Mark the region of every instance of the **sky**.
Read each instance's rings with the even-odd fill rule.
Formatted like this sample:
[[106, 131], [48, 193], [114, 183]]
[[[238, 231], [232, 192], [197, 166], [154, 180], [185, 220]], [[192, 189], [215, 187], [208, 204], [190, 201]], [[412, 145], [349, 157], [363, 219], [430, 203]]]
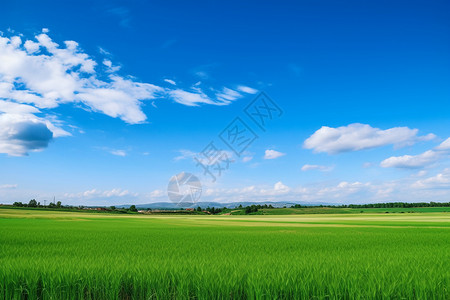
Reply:
[[450, 201], [450, 25], [448, 1], [228, 1], [38, 1], [2, 1], [0, 24], [0, 203], [58, 200], [71, 205], [103, 205], [138, 204], [169, 201], [167, 190], [169, 180], [178, 174], [194, 174], [203, 186], [200, 201], [232, 202], [247, 201], [279, 201], [340, 204], [403, 201], [408, 202]]

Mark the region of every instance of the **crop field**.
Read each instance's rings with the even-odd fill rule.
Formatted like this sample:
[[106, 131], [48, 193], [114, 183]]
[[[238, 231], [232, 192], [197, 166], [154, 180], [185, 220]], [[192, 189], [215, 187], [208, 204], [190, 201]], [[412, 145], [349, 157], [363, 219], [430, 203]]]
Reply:
[[444, 212], [400, 214], [350, 214], [308, 215], [200, 216], [172, 216], [93, 214], [70, 212], [56, 212], [10, 209], [0, 209], [0, 299], [374, 299], [450, 299], [450, 213]]

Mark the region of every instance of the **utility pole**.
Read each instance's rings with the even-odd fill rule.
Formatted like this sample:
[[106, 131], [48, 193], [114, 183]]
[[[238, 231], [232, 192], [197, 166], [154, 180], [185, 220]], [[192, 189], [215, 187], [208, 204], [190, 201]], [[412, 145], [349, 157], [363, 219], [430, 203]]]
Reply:
[[46, 205], [46, 200], [44, 200], [44, 208]]

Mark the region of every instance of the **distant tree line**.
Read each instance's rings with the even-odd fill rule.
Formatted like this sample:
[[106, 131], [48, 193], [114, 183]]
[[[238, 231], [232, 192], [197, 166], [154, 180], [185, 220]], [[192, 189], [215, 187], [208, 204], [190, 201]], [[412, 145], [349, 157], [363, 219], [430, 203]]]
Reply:
[[110, 206], [109, 208], [99, 207], [91, 208], [80, 205], [81, 206], [73, 206], [67, 205], [63, 206], [61, 201], [57, 201], [56, 203], [52, 202], [51, 202], [47, 205], [41, 205], [41, 203], [36, 201], [34, 198], [27, 203], [18, 202], [14, 202], [13, 205], [15, 207], [23, 207], [40, 208], [63, 209], [72, 210], [95, 209], [101, 210], [104, 211], [111, 211], [119, 213], [123, 213], [136, 212], [138, 211], [135, 205], [132, 205], [128, 208], [117, 208], [114, 206]]
[[398, 202], [387, 202], [389, 203], [384, 203], [362, 204], [336, 205], [332, 205], [306, 206], [298, 204], [292, 205], [291, 208], [312, 208], [322, 207], [345, 208], [403, 208], [426, 207], [450, 207], [450, 202], [420, 202], [416, 203]]
[[57, 201], [56, 203], [50, 202], [48, 206], [44, 206], [40, 204], [42, 203], [36, 201], [35, 199], [31, 199], [28, 203], [16, 202], [13, 203], [13, 206], [18, 207], [42, 207], [57, 208], [61, 208], [63, 207], [61, 201]]
[[203, 209], [199, 206], [196, 210], [198, 212], [207, 212], [211, 214], [218, 214], [228, 209], [226, 207], [220, 208], [210, 207], [208, 206], [207, 208]]

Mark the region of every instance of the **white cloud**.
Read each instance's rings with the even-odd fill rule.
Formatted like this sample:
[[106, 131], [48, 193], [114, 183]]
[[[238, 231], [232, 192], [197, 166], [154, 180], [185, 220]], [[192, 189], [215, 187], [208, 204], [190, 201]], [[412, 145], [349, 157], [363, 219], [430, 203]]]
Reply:
[[275, 150], [266, 150], [265, 152], [264, 159], [275, 159], [280, 157], [286, 155], [285, 153], [279, 152]]
[[334, 128], [324, 126], [318, 130], [304, 142], [304, 148], [308, 149], [312, 149], [316, 152], [325, 152], [331, 154], [369, 149], [393, 144], [395, 148], [411, 145], [419, 141], [432, 140], [436, 135], [430, 134], [423, 136], [418, 136], [418, 130], [405, 127], [396, 127], [385, 130], [374, 128], [369, 125], [363, 124], [356, 123], [345, 126]]
[[[89, 108], [112, 117], [118, 117], [131, 124], [144, 122], [146, 117], [141, 110], [141, 100], [154, 99], [163, 89], [151, 84], [137, 82], [117, 75], [113, 72], [101, 80], [95, 70], [97, 63], [81, 50], [75, 41], [65, 41], [63, 47], [53, 42], [47, 34], [43, 33], [36, 36], [36, 41], [28, 40], [23, 45], [18, 37], [0, 37], [0, 82], [3, 88], [0, 89], [0, 98], [21, 103], [29, 104], [42, 109], [54, 108], [63, 103], [77, 102], [85, 104]], [[105, 66], [113, 67], [110, 61], [105, 61]]]
[[[18, 35], [10, 38], [0, 37], [0, 82], [2, 86], [0, 90], [0, 98], [12, 100], [21, 103], [31, 104], [39, 108], [53, 108], [63, 103], [77, 102], [85, 104], [91, 109], [105, 114], [112, 117], [118, 117], [130, 124], [142, 123], [147, 119], [141, 109], [142, 100], [153, 99], [167, 95], [178, 103], [193, 106], [200, 103], [218, 105], [226, 105], [243, 96], [236, 91], [225, 87], [221, 91], [216, 93], [216, 100], [208, 96], [198, 88], [193, 88], [191, 92], [180, 89], [170, 90], [152, 84], [138, 82], [132, 79], [120, 76], [115, 73], [118, 69], [109, 59], [103, 60], [103, 65], [109, 69], [107, 74], [102, 74], [96, 70], [97, 63], [80, 49], [77, 43], [73, 41], [65, 41], [63, 47], [52, 41], [47, 34], [43, 33], [36, 36], [34, 40], [27, 40], [24, 44]], [[167, 83], [176, 84], [173, 80], [165, 79]]]
[[175, 157], [174, 160], [174, 161], [178, 161], [188, 159], [193, 159], [194, 156], [198, 154], [197, 153], [190, 150], [182, 149], [178, 151], [180, 154], [180, 155]]
[[112, 61], [107, 59], [104, 59], [103, 61], [103, 65], [107, 67], [107, 72], [110, 73], [119, 71], [121, 67], [119, 66], [113, 66]]
[[172, 160], [177, 161], [188, 159], [192, 159], [195, 164], [200, 163], [204, 165], [212, 165], [216, 164], [220, 160], [223, 164], [230, 163], [234, 163], [235, 161], [233, 152], [225, 150], [217, 150], [217, 152], [203, 153], [202, 152], [198, 153], [189, 150], [184, 149], [177, 151], [181, 154]]
[[208, 79], [209, 77], [208, 73], [204, 71], [197, 71], [196, 73], [195, 71], [195, 76], [196, 74], [199, 78], [204, 79]]
[[234, 90], [224, 87], [221, 92], [216, 93], [216, 96], [218, 100], [224, 103], [230, 103], [230, 102], [243, 97], [240, 93]]
[[241, 85], [237, 87], [237, 89], [238, 91], [250, 94], [255, 94], [259, 91], [255, 89], [247, 86], [246, 86]]
[[432, 150], [430, 150], [418, 155], [408, 155], [392, 157], [386, 159], [381, 162], [380, 166], [384, 168], [421, 168], [431, 164], [435, 162], [439, 159], [440, 155], [439, 153]]
[[151, 198], [156, 198], [167, 197], [167, 191], [159, 190], [155, 190], [151, 192], [150, 195]]
[[282, 193], [286, 193], [290, 191], [290, 188], [282, 183], [280, 180], [279, 182], [275, 183], [274, 188], [274, 192]]
[[18, 185], [16, 184], [2, 184], [4, 185], [0, 185], [0, 189], [16, 189]]
[[176, 85], [176, 82], [170, 79], [164, 79], [164, 81], [172, 85]]
[[[53, 134], [53, 137], [68, 136], [68, 132], [61, 128], [62, 122], [48, 115], [48, 111], [62, 104], [72, 103], [91, 111], [102, 113], [114, 118], [119, 118], [130, 124], [144, 123], [148, 117], [141, 111], [144, 101], [159, 98], [168, 98], [183, 105], [196, 106], [200, 104], [221, 105], [227, 105], [243, 96], [236, 91], [225, 87], [218, 91], [210, 88], [209, 96], [196, 85], [189, 90], [164, 88], [148, 83], [139, 82], [132, 77], [126, 77], [116, 74], [120, 67], [114, 66], [111, 60], [105, 58], [99, 66], [97, 62], [80, 48], [76, 41], [66, 41], [61, 45], [54, 42], [47, 33], [49, 29], [43, 29], [41, 33], [30, 39], [23, 40], [21, 35], [6, 37], [0, 36], [0, 115], [2, 119], [2, 129], [0, 137], [0, 153], [6, 153], [10, 155], [25, 155], [30, 150], [41, 150], [47, 146], [44, 142], [41, 146], [33, 145], [29, 147], [20, 142], [12, 141], [14, 129], [18, 120], [15, 116], [30, 123], [41, 128], [44, 123]], [[100, 48], [100, 52], [104, 55], [111, 56], [108, 52]], [[176, 84], [172, 80], [166, 79], [167, 83]], [[5, 120], [12, 122], [7, 124]]]
[[0, 153], [4, 153], [13, 156], [22, 156], [27, 155], [29, 151], [40, 151], [46, 148], [53, 138], [53, 133], [48, 128], [46, 124], [37, 118], [34, 118], [29, 115], [5, 114], [0, 114]]
[[68, 193], [64, 194], [64, 197], [69, 198], [94, 199], [95, 198], [105, 198], [126, 197], [131, 196], [135, 197], [139, 194], [135, 193], [131, 193], [127, 190], [125, 190], [118, 188], [113, 188], [115, 189], [101, 191], [103, 190], [93, 189], [89, 190], [79, 193]]
[[219, 91], [215, 91], [213, 95], [209, 95], [202, 90], [198, 85], [192, 86], [190, 91], [179, 89], [171, 90], [167, 91], [168, 96], [173, 100], [178, 103], [189, 106], [199, 106], [199, 104], [205, 104], [221, 106], [228, 105], [234, 101], [243, 97], [243, 95], [234, 90], [225, 87]]
[[110, 153], [116, 156], [120, 156], [123, 157], [127, 156], [127, 152], [124, 150], [111, 150]]
[[435, 150], [441, 151], [445, 151], [450, 150], [450, 138], [447, 138], [446, 140], [441, 143], [441, 144], [436, 147], [435, 146]]
[[[32, 106], [24, 104], [20, 104], [13, 102], [0, 100], [0, 153], [4, 153], [13, 156], [22, 156], [27, 155], [29, 151], [39, 151], [46, 148], [53, 138], [58, 137], [69, 136], [71, 134], [61, 128], [62, 123], [53, 116], [49, 115], [44, 118], [37, 117], [35, 114], [42, 113], [38, 109]], [[0, 82], [0, 90], [2, 85]]]
[[249, 201], [250, 198], [256, 201], [265, 200], [271, 199], [282, 195], [286, 195], [291, 192], [291, 188], [284, 184], [280, 180], [272, 186], [260, 186], [258, 187], [253, 185], [240, 188], [233, 188], [229, 189], [223, 188], [205, 188], [204, 195], [206, 197], [213, 197], [209, 200], [220, 201], [229, 202], [231, 198], [234, 201]]
[[334, 167], [332, 166], [314, 165], [308, 164], [306, 164], [302, 166], [301, 170], [304, 171], [317, 170], [322, 171], [324, 172], [333, 170]]
[[442, 172], [435, 175], [424, 179], [419, 180], [412, 184], [412, 187], [417, 188], [428, 189], [445, 188], [450, 189], [450, 169], [446, 167]]
[[[198, 104], [213, 104], [220, 105], [220, 103], [216, 103], [207, 96], [202, 90], [198, 89], [195, 90], [190, 92], [181, 89], [178, 89], [174, 90], [168, 91], [169, 97], [175, 101], [175, 102], [188, 106], [198, 106]], [[224, 103], [221, 104], [224, 105]]]
[[242, 162], [246, 163], [247, 162], [251, 161], [253, 158], [253, 156], [245, 156], [242, 158]]
[[316, 191], [318, 197], [324, 199], [324, 195], [330, 198], [337, 198], [344, 199], [344, 198], [367, 189], [372, 184], [368, 183], [362, 183], [357, 181], [353, 182], [342, 181], [335, 186], [325, 187], [320, 189]]
[[412, 155], [394, 156], [386, 159], [381, 162], [379, 166], [386, 168], [421, 168], [431, 166], [438, 161], [449, 156], [450, 152], [450, 137], [443, 142], [432, 150], [428, 150], [420, 154], [416, 155]]

